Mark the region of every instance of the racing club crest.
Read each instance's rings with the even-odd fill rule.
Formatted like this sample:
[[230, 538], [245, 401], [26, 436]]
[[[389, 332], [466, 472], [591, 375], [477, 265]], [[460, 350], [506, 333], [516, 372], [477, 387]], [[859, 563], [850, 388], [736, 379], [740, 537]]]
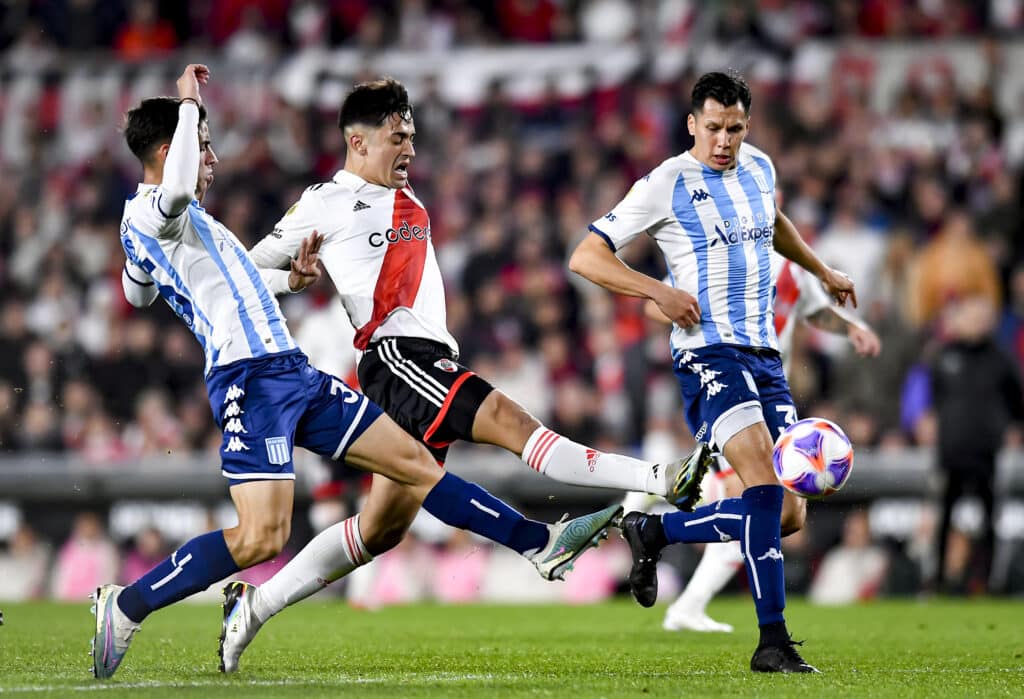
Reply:
[[452, 360], [445, 358], [437, 360], [434, 364], [435, 367], [443, 371], [450, 373], [455, 373], [458, 369], [457, 365]]

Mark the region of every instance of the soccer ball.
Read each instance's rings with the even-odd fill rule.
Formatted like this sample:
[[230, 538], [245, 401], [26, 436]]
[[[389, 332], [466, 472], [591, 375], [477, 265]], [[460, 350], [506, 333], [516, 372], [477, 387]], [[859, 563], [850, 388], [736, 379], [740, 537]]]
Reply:
[[837, 491], [845, 484], [852, 470], [854, 456], [850, 441], [840, 427], [828, 420], [821, 418], [806, 418], [788, 426], [775, 443], [773, 454], [773, 466], [778, 479], [785, 488], [797, 495], [811, 499], [823, 498]]

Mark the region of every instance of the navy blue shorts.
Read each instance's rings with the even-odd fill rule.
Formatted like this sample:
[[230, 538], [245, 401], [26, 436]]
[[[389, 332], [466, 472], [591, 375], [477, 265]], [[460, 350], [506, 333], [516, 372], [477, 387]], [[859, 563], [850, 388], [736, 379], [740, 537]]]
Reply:
[[216, 421], [224, 435], [221, 451], [223, 475], [227, 477], [231, 485], [254, 480], [294, 479], [293, 448], [299, 446], [336, 460], [343, 460], [349, 447], [383, 412], [378, 406], [337, 378], [311, 367], [305, 354], [296, 350], [255, 359], [238, 361], [211, 371], [206, 380], [210, 403]]
[[774, 440], [788, 424], [796, 423], [797, 415], [783, 370], [781, 356], [776, 351], [726, 344], [716, 344], [697, 349], [676, 351], [672, 367], [681, 387], [686, 420], [696, 439], [721, 449], [725, 442], [741, 430], [759, 421], [765, 422]]

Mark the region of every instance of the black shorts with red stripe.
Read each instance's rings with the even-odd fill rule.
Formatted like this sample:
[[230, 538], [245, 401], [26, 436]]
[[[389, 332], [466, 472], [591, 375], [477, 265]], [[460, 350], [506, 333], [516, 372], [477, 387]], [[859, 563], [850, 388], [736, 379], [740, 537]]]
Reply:
[[426, 339], [402, 337], [387, 337], [369, 344], [359, 363], [357, 371], [361, 390], [378, 405], [400, 426], [427, 446], [437, 461], [443, 464], [450, 444], [459, 439], [472, 441], [472, 427], [478, 409], [493, 389], [489, 383], [456, 361], [456, 356], [446, 344]]

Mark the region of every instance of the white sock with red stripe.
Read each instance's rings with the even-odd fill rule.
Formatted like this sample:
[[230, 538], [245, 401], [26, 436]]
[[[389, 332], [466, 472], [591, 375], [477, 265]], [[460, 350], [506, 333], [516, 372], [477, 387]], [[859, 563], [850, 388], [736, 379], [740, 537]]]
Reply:
[[300, 552], [269, 580], [259, 587], [252, 603], [254, 613], [262, 623], [286, 607], [311, 595], [373, 559], [365, 547], [359, 531], [359, 514], [327, 528], [311, 540]]
[[666, 495], [665, 469], [648, 462], [621, 455], [601, 452], [577, 443], [541, 426], [528, 439], [521, 458], [533, 469], [560, 482], [584, 486], [613, 488], [629, 491], [639, 491], [661, 496]]

